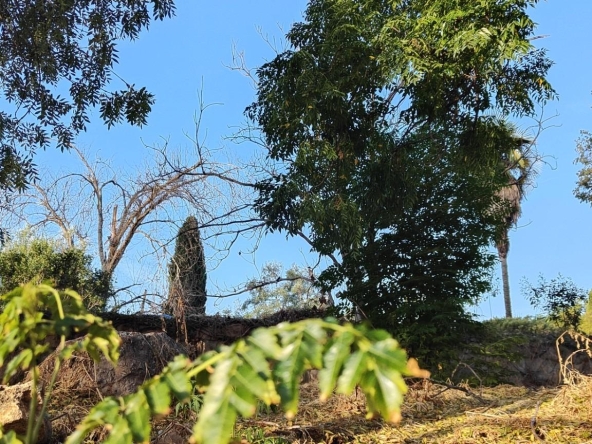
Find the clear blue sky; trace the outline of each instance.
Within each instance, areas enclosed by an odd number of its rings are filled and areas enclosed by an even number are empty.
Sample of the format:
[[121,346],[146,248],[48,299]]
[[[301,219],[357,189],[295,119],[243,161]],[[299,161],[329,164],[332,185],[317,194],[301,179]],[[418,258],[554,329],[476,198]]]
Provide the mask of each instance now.
[[[256,30],[279,42],[292,23],[301,19],[306,4],[304,0],[276,1],[269,0],[201,2],[182,0],[177,2],[177,16],[169,21],[156,23],[135,42],[122,44],[119,49],[121,63],[115,71],[130,83],[147,87],[157,98],[147,126],[141,129],[122,125],[111,130],[94,123],[87,133],[79,136],[78,145],[99,151],[119,166],[140,165],[147,152],[141,141],[152,143],[165,136],[175,145],[188,145],[183,132],[193,132],[193,115],[198,106],[198,91],[203,87],[205,103],[221,103],[208,111],[203,124],[209,146],[225,148],[239,154],[249,147],[234,145],[223,138],[244,121],[243,110],[254,99],[254,91],[248,80],[224,66],[232,63],[232,45],[244,52],[248,65],[254,68],[274,56],[272,51]],[[550,127],[539,137],[538,150],[546,156],[549,164],[542,169],[535,189],[531,191],[523,205],[523,215],[516,230],[512,230],[509,263],[515,315],[535,314],[520,293],[520,281],[523,276],[534,282],[540,273],[550,279],[560,273],[587,289],[592,289],[592,208],[578,202],[573,196],[577,168],[573,163],[575,156],[575,141],[581,129],[592,129],[592,61],[591,36],[592,0],[543,1],[531,13],[538,25],[537,34],[548,36],[535,42],[549,49],[549,57],[556,62],[550,73],[551,82],[559,94],[559,99],[546,107],[545,116],[558,115],[549,122]],[[308,254],[308,247],[301,242],[286,242],[283,236],[273,236],[263,241],[256,255],[256,262],[260,266],[266,261],[280,261],[288,268],[292,263],[306,264],[316,260]],[[232,285],[243,282],[256,274],[256,268],[234,250],[221,266],[209,273],[209,282]],[[485,318],[503,316],[503,301],[499,295],[487,298],[474,310]],[[67,166],[71,160],[68,155],[50,150],[37,156],[41,166]],[[211,301],[208,306],[208,313],[218,309]],[[98,122],[98,111],[93,118]]]

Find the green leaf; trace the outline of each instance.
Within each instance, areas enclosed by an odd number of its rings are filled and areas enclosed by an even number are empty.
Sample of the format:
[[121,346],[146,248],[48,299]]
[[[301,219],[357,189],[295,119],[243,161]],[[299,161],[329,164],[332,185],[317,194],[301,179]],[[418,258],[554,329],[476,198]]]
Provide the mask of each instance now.
[[233,431],[237,415],[235,408],[231,405],[228,398],[218,405],[218,411],[214,421],[214,415],[208,415],[205,419],[203,415],[203,406],[198,420],[194,426],[192,438],[194,439],[196,444],[206,444],[210,443],[225,444],[229,442]]
[[125,398],[125,405],[124,416],[129,426],[134,442],[139,443],[149,443],[151,426],[150,421],[150,408],[144,391],[140,391]]
[[302,346],[304,354],[306,358],[314,368],[321,368],[323,364],[323,352],[324,346],[327,340],[327,335],[323,328],[317,323],[313,323],[304,332],[302,340]]
[[381,411],[379,406],[380,400],[376,398],[380,396],[377,383],[375,374],[372,370],[363,374],[359,384],[361,389],[366,396],[366,405],[367,413],[366,417],[369,419],[373,418],[375,413]]
[[[273,359],[278,359],[282,352],[282,348],[279,346],[278,341],[276,336],[273,332],[268,329],[258,328],[252,334],[247,340],[248,343],[258,348],[264,355]],[[276,327],[281,328],[281,324]]]
[[389,339],[372,344],[369,352],[380,366],[395,369],[403,374],[406,370],[407,361],[406,358],[406,354],[403,350],[399,348],[397,341],[389,338]]
[[399,381],[391,379],[388,374],[388,368],[376,368],[375,372],[379,390],[376,391],[378,400],[377,405],[381,416],[391,422],[398,422],[400,418],[400,406],[403,402],[404,397],[402,396],[406,393],[407,389],[402,378],[397,374]]
[[112,424],[112,427],[108,436],[103,442],[103,444],[133,444],[132,434],[128,423],[124,417],[118,416]]
[[170,406],[171,400],[169,387],[159,376],[158,378],[153,379],[144,385],[142,389],[144,391],[146,398],[151,410],[152,414],[156,416],[162,416],[168,414],[170,411]]
[[292,417],[297,413],[300,383],[301,378],[304,372],[306,363],[303,351],[300,342],[285,347],[283,359],[277,364],[273,370],[273,376],[279,381],[278,390],[281,400],[281,404],[288,418]]
[[250,417],[256,413],[257,402],[255,396],[244,386],[236,387],[234,391],[230,393],[230,403],[242,417]]
[[115,365],[119,357],[119,346],[121,341],[116,331],[111,325],[106,323],[99,318],[89,315],[87,316],[92,317],[88,332],[82,342],[84,348],[95,361],[100,360],[101,354],[110,362]]
[[279,403],[280,399],[275,389],[275,385],[272,379],[268,362],[264,360],[260,363],[265,365],[265,372],[261,371],[257,371],[250,365],[251,361],[255,360],[251,355],[253,351],[258,352],[255,350],[249,350],[248,352],[240,355],[243,361],[237,368],[233,381],[234,385],[238,388],[243,387],[268,405]]
[[362,375],[368,370],[368,357],[366,353],[359,350],[348,357],[344,365],[343,370],[337,381],[337,390],[339,393],[348,395],[352,392],[361,379]]
[[173,371],[165,373],[163,379],[168,385],[170,389],[174,395],[179,401],[183,402],[189,399],[190,395],[191,397],[192,388],[188,378],[185,372],[181,371]]
[[0,430],[0,444],[24,444],[24,442],[20,440],[15,432],[11,430],[12,431],[9,431],[4,434]]
[[237,413],[235,408],[230,403],[230,398],[233,391],[230,382],[231,378],[237,367],[238,363],[237,357],[227,356],[226,359],[221,360],[216,367],[211,379],[211,384],[204,396],[204,402],[197,421],[193,430],[193,436],[197,443],[227,443],[232,433],[232,432]]
[[336,383],[344,362],[351,353],[350,347],[354,339],[354,335],[349,330],[336,335],[330,343],[330,345],[324,356],[324,366],[319,372],[319,376],[320,396],[322,400],[326,400],[331,394],[335,387]]
[[23,370],[27,370],[33,358],[33,353],[30,349],[26,349],[22,351],[9,362],[4,370],[3,383],[6,383],[15,373],[20,367]]

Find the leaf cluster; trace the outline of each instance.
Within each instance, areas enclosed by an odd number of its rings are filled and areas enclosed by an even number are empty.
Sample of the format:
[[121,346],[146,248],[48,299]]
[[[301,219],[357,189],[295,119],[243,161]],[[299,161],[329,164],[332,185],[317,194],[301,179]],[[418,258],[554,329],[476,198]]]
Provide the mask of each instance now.
[[376,222],[381,230],[367,236],[355,253],[345,257],[339,267],[332,266],[318,277],[321,284],[331,287],[347,284],[339,297],[355,302],[376,327],[385,328],[395,335],[410,352],[428,366],[447,360],[444,355],[455,349],[467,332],[477,330],[477,324],[466,311],[466,306],[477,303],[482,294],[490,290],[491,270],[496,258],[486,250],[496,236],[498,219],[487,211],[492,203],[491,188],[493,179],[483,174],[462,174],[449,162],[444,161],[437,146],[432,141],[422,152],[418,150],[409,153],[406,162],[409,181],[417,184],[413,192],[415,198],[398,213]]
[[[96,362],[103,356],[115,366],[119,356],[119,337],[111,324],[87,312],[79,295],[72,291],[59,292],[48,285],[36,285],[29,284],[17,288],[1,297],[5,307],[0,316],[1,337],[0,346],[0,366],[3,370],[3,381],[4,385],[18,370],[31,370],[32,380],[31,405],[25,443],[35,443],[41,421],[37,421],[37,417],[43,417],[61,364],[72,356],[73,352],[85,350]],[[37,412],[37,395],[39,388],[39,374],[38,365],[41,359],[49,350],[48,336],[58,336],[60,341],[51,379],[46,388],[41,410]],[[0,442],[20,442],[12,431],[3,436],[0,430]],[[86,335],[80,340],[66,344],[66,338],[75,333]]]
[[[141,31],[149,26],[151,19],[161,20],[174,14],[173,0],[153,0],[146,2],[127,0],[115,2],[78,0],[49,2],[37,0],[25,0],[17,2],[2,0],[0,4],[0,86],[4,98],[13,108],[14,112],[0,111],[0,186],[6,189],[23,189],[36,172],[31,156],[37,148],[46,148],[54,141],[59,149],[69,148],[76,133],[84,130],[89,121],[89,110],[99,105],[102,120],[109,126],[124,120],[134,125],[144,125],[154,99],[153,95],[141,88],[126,83],[126,87],[118,91],[107,91],[113,76],[113,67],[118,61],[117,41],[121,39],[136,39]],[[25,149],[25,154],[20,154],[19,147]]]
[[563,328],[569,328],[578,330],[582,313],[587,297],[586,291],[576,286],[571,279],[566,278],[559,274],[558,277],[552,279],[549,282],[541,275],[537,284],[532,284],[525,279],[522,282],[522,288],[523,292],[532,305],[536,308],[542,308],[545,313],[552,322]]

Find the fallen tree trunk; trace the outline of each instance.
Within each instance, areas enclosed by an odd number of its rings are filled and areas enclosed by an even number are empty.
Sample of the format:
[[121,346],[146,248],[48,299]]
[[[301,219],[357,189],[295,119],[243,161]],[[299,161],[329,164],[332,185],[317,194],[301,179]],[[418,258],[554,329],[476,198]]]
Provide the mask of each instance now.
[[185,340],[183,329],[187,332],[187,339],[188,343],[207,342],[213,342],[221,344],[227,344],[247,335],[256,328],[276,325],[282,322],[292,322],[312,318],[321,318],[325,316],[324,310],[312,309],[304,310],[284,310],[267,317],[259,319],[251,319],[201,315],[188,317],[184,321],[167,315],[159,315],[107,313],[99,314],[102,318],[111,322],[117,331],[147,333],[164,332],[175,340]]

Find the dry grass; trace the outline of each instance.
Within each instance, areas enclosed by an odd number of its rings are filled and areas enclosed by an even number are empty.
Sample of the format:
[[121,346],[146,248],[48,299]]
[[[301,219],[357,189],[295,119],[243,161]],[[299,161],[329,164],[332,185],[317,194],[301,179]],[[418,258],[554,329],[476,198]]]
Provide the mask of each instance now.
[[[403,421],[396,425],[386,424],[378,420],[365,420],[365,405],[363,395],[336,396],[324,403],[318,402],[318,389],[313,385],[303,386],[300,411],[296,418],[290,422],[284,419],[281,414],[260,415],[254,419],[241,421],[237,429],[237,436],[241,437],[241,431],[257,427],[263,429],[267,437],[280,437],[291,443],[400,443],[411,444],[417,443],[466,444],[486,443],[513,444],[538,442],[561,443],[592,443],[592,378],[584,378],[578,384],[559,388],[532,390],[520,387],[504,386],[482,389],[481,400],[464,392],[428,382],[419,383],[412,386],[407,396],[403,411]],[[538,438],[532,433],[535,428]]]
[[[393,425],[382,421],[366,419],[365,397],[362,393],[357,392],[349,396],[337,395],[324,402],[319,402],[319,391],[315,382],[302,384],[299,414],[289,422],[281,413],[262,408],[254,418],[239,421],[235,429],[235,442],[245,444],[305,444],[314,443],[337,444],[347,443],[368,444],[372,443],[413,444],[433,443],[442,444],[473,444],[484,443],[507,444],[523,444],[537,442],[575,444],[592,444],[592,377],[576,373],[571,362],[573,355],[559,358],[564,386],[552,388],[531,389],[506,385],[489,388],[475,389],[465,385],[455,386],[424,380],[411,383],[403,406],[401,423]],[[64,437],[73,430],[75,425],[102,396],[95,387],[80,386],[79,381],[64,379],[56,386],[50,412],[53,422],[54,437]],[[173,414],[154,423],[153,444],[186,443],[197,416],[187,408],[177,416]],[[106,437],[104,431],[100,430],[90,437],[89,442],[99,442]],[[578,350],[590,354],[591,341],[581,341]]]
[[[506,385],[472,391],[476,396],[427,381],[411,384],[402,412],[403,419],[399,425],[387,424],[380,420],[367,420],[364,395],[358,392],[349,396],[337,395],[324,402],[320,402],[318,389],[315,383],[303,384],[298,415],[291,421],[286,420],[281,412],[266,412],[263,407],[255,418],[241,420],[236,427],[236,442],[248,443],[267,444],[291,443],[296,444],[322,443],[331,444],[354,443],[362,444],[377,443],[404,443],[475,444],[479,443],[514,444],[539,442],[558,443],[592,443],[592,377],[582,377],[578,383],[557,388],[533,390]],[[66,436],[99,398],[98,394],[73,398],[58,387],[52,405],[53,430],[55,438]],[[187,441],[195,415],[176,416],[172,415],[154,424],[154,443],[181,443]],[[97,431],[88,442],[99,442],[106,437],[104,431]],[[533,436],[531,422],[536,418],[536,430],[543,441]],[[260,437],[254,440],[252,430],[258,430]]]

